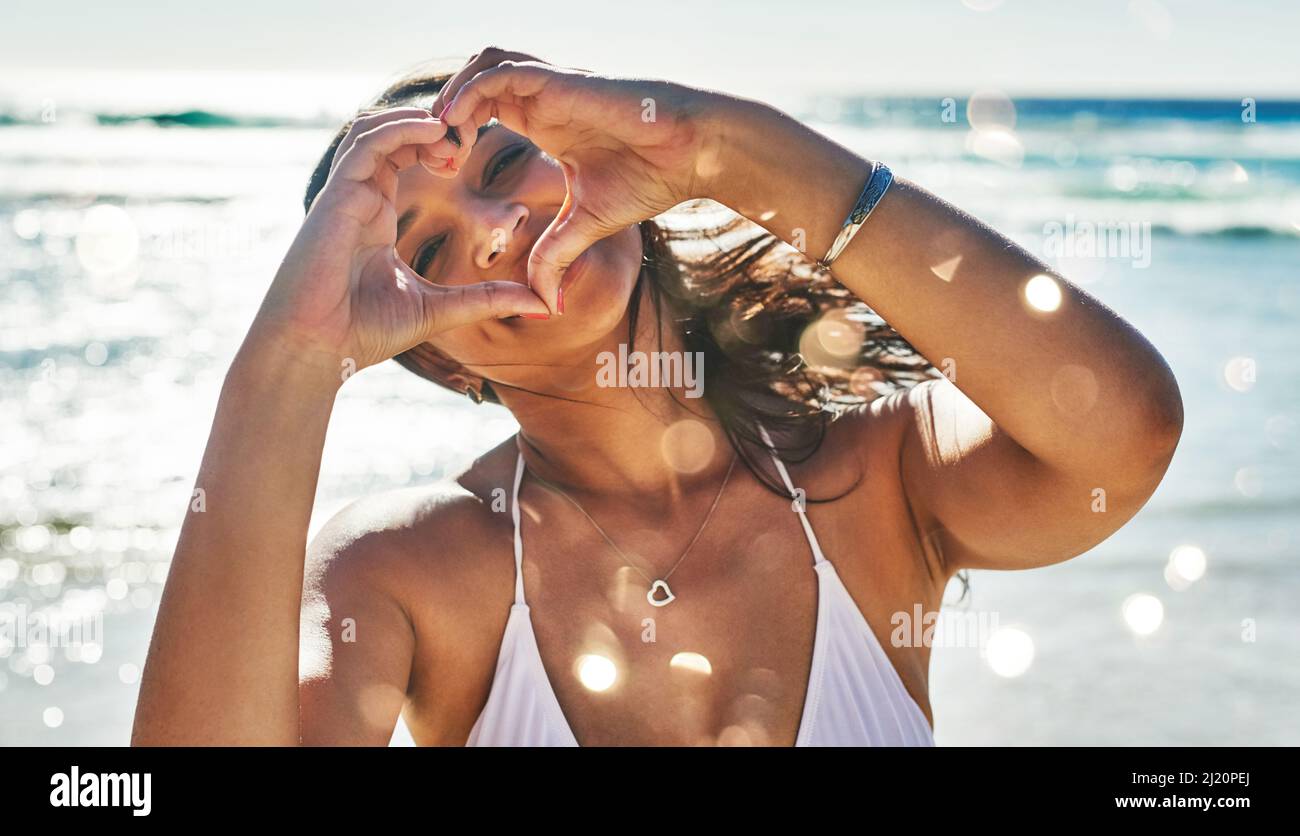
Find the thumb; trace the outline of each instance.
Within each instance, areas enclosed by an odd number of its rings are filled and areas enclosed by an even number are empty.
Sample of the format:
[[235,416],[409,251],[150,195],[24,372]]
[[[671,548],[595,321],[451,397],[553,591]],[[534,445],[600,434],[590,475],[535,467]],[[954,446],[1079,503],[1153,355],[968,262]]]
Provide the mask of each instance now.
[[565,202],[557,216],[539,237],[530,254],[527,266],[529,282],[533,290],[546,304],[552,313],[560,313],[558,293],[565,272],[576,259],[593,244],[609,234],[595,216],[573,198],[573,171],[568,165],[562,163],[569,191]]
[[457,286],[441,286],[428,283],[421,285],[423,291],[425,327],[421,342],[437,334],[470,324],[491,319],[501,319],[518,315],[540,318],[549,315],[546,305],[530,288],[513,281],[489,281]]

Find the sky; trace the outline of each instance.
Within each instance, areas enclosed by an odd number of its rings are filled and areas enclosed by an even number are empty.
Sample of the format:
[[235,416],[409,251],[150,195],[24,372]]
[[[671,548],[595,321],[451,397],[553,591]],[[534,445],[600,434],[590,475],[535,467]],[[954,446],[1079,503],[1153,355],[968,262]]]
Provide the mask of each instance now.
[[164,80],[163,71],[287,72],[306,77],[348,77],[369,88],[420,61],[437,57],[462,58],[489,44],[527,51],[553,63],[610,74],[660,77],[757,98],[772,91],[963,96],[978,88],[998,89],[1012,95],[1041,94],[1207,97],[1300,97],[1300,4],[1290,0],[1096,0],[1070,3],[1041,0],[785,0],[709,0],[644,2],[565,0],[544,3],[495,0],[466,4],[437,4],[424,0],[223,0],[219,2],[3,0],[4,22],[0,29],[0,80],[21,85],[31,79],[137,70]]

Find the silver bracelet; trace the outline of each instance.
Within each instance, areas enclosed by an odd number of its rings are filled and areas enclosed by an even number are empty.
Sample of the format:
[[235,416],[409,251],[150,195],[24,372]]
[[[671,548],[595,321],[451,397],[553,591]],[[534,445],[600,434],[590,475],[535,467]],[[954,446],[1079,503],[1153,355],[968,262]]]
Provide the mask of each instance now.
[[886,192],[892,182],[892,171],[884,164],[876,160],[872,165],[870,174],[864,187],[854,206],[846,218],[840,231],[824,257],[817,262],[820,266],[829,269],[832,263],[844,250]]

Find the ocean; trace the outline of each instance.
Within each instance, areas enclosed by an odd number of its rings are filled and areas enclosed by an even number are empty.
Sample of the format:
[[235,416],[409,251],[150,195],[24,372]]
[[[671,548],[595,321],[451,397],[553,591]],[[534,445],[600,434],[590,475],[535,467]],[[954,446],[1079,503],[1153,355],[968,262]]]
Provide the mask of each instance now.
[[[1135,325],[1164,354],[1180,382],[1186,414],[1184,436],[1164,482],[1145,508],[1109,540],[1065,564],[1026,572],[974,572],[966,600],[952,587],[946,616],[992,615],[998,629],[980,639],[934,649],[930,688],[939,745],[1298,745],[1300,679],[1300,368],[1300,101],[1015,99],[983,92],[968,99],[795,96],[780,104],[838,140],[938,193],[1036,251]],[[56,97],[0,85],[0,745],[125,745],[157,603],[227,366],[302,215],[301,195],[309,171],[361,87],[304,82],[278,87],[292,107],[243,107],[240,90],[269,95],[264,82],[218,76],[190,85],[86,83]],[[343,389],[328,436],[312,529],[360,494],[445,478],[517,428],[500,407],[477,408],[389,363],[364,371]],[[41,624],[73,625],[78,636],[15,628]],[[400,724],[393,743],[411,742]]]

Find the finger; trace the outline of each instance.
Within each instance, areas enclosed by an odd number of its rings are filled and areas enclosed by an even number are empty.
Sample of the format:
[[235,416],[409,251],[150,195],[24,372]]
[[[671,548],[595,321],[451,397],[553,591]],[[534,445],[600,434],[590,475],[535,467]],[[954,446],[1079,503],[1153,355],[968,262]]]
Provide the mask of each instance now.
[[495,66],[503,61],[539,61],[542,60],[524,53],[510,51],[490,46],[470,58],[465,65],[446,82],[437,94],[431,107],[432,112],[441,117],[443,110],[465,83],[483,70]]
[[437,156],[430,152],[430,146],[424,145],[402,146],[387,156],[383,165],[379,166],[371,179],[379,187],[385,198],[391,201],[396,199],[399,172],[418,164],[431,174],[445,179],[455,177],[456,170],[448,166],[450,158]]
[[[505,60],[533,60],[532,56],[500,49],[496,47],[488,47],[475,55],[442,86],[430,107],[430,111],[442,120],[448,105],[462,86],[481,71],[492,67]],[[478,137],[473,130],[461,131],[452,128],[450,132],[458,138],[457,145],[456,167],[461,167],[467,163],[470,152]]]
[[556,74],[553,67],[536,63],[524,64],[507,62],[480,72],[463,85],[442,115],[445,122],[458,127],[475,115],[483,101],[495,100],[505,104],[519,105],[520,100],[534,96],[541,92]]
[[450,165],[454,159],[453,155],[439,156],[431,152],[427,146],[417,146],[419,162],[430,174],[446,179],[454,178],[458,174],[459,169]]
[[458,129],[449,125],[449,130],[459,130],[463,145],[457,152],[456,163],[458,169],[466,164],[477,142],[479,128],[494,118],[508,129],[523,136],[527,136],[526,123],[523,108],[515,104],[509,104],[496,101],[489,101],[481,104],[473,116]]
[[[525,92],[517,94],[511,86],[508,78],[498,75],[502,70],[518,69],[519,65],[508,62],[478,74],[465,85],[457,98],[442,114],[450,130],[457,130],[464,144],[457,161],[463,165],[478,138],[477,129],[494,118],[514,132],[527,136],[527,123],[523,107],[529,97],[524,93],[539,92],[545,87],[545,81],[534,83],[523,83],[519,89]],[[484,93],[481,86],[485,80],[498,79],[498,83]],[[466,101],[464,94],[471,90],[477,90],[471,101]],[[549,64],[531,68],[546,73]],[[459,122],[453,123],[451,117],[455,110]]]
[[575,260],[593,244],[610,234],[594,215],[572,200],[572,174],[567,165],[560,163],[565,169],[566,179],[570,184],[569,196],[560,212],[538,239],[530,253],[527,268],[529,283],[535,293],[544,300],[551,312],[560,313],[559,291],[566,271]]
[[353,121],[343,139],[336,149],[331,165],[331,170],[336,167],[341,158],[361,134],[365,133],[385,123],[403,119],[418,118],[428,118],[429,113],[421,108],[409,107],[399,107],[385,110],[360,116]]
[[425,300],[426,340],[442,332],[477,322],[519,315],[545,316],[549,313],[543,301],[525,285],[508,281],[490,281],[450,287],[424,282]]
[[[331,176],[360,181],[370,179],[381,166],[389,164],[389,158],[399,150],[409,146],[427,145],[435,155],[440,142],[446,135],[446,124],[427,117],[423,119],[403,119],[387,122],[360,135],[339,161]],[[418,156],[414,153],[393,157],[393,163],[408,167],[418,162]]]

